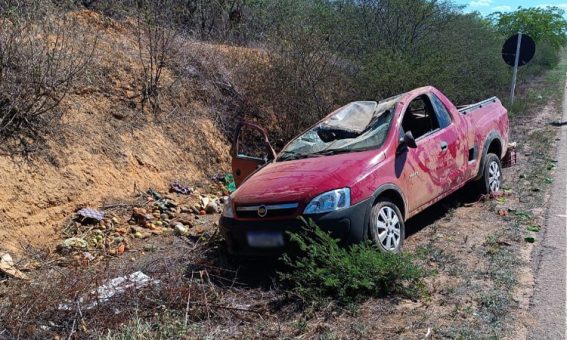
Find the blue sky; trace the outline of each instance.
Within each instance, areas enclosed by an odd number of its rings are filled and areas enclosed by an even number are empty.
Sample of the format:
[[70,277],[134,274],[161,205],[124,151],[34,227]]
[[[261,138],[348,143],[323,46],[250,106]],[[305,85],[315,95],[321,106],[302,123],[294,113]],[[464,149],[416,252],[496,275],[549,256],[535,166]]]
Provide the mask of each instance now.
[[540,0],[520,0],[522,1],[514,0],[453,0],[455,4],[463,5],[467,5],[464,11],[466,12],[477,11],[484,15],[486,15],[498,11],[506,12],[515,10],[520,6],[527,8],[527,7],[546,6],[550,5],[559,7],[567,11],[567,0],[558,1]]

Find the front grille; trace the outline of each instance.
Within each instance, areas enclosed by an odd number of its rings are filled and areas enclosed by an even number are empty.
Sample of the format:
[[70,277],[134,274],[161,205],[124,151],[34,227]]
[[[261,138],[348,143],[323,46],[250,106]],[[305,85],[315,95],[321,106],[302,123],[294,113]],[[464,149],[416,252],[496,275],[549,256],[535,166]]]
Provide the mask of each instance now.
[[[284,203],[282,204],[254,205],[252,206],[237,206],[236,211],[237,216],[241,218],[266,218],[281,217],[292,216],[296,211],[299,205],[298,203]],[[265,210],[265,216],[263,213]]]

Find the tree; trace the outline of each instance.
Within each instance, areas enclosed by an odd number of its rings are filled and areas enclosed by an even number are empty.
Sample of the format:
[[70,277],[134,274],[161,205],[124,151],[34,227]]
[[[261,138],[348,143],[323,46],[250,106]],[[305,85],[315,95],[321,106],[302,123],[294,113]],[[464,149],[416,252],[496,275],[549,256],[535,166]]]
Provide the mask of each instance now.
[[544,42],[549,44],[557,50],[567,45],[567,22],[563,16],[565,11],[557,7],[550,7],[542,8],[538,7],[530,8],[523,8],[519,7],[516,11],[508,13],[497,12],[493,13],[490,17],[498,31],[504,34],[509,35],[519,32],[527,34],[533,38],[537,42]]

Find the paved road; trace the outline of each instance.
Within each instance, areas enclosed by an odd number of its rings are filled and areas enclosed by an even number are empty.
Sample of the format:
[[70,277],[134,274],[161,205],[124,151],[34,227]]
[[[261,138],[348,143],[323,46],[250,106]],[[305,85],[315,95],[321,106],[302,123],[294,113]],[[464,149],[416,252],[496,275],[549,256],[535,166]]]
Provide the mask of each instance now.
[[[561,127],[560,138],[557,153],[557,167],[547,215],[545,231],[542,242],[536,249],[534,255],[535,289],[530,308],[530,313],[536,323],[528,332],[528,339],[566,339],[567,326],[566,314],[567,308],[566,271],[567,209],[567,124]],[[567,122],[567,90],[563,102],[563,122]]]

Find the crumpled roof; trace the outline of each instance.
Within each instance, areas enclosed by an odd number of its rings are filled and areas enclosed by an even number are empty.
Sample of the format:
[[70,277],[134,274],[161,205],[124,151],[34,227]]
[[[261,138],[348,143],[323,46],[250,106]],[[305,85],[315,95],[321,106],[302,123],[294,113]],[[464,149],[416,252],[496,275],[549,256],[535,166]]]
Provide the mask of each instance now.
[[331,130],[338,129],[336,130],[348,131],[357,134],[362,133],[367,127],[371,121],[378,106],[378,103],[374,101],[358,101],[347,104],[328,119],[320,125],[320,129]]

